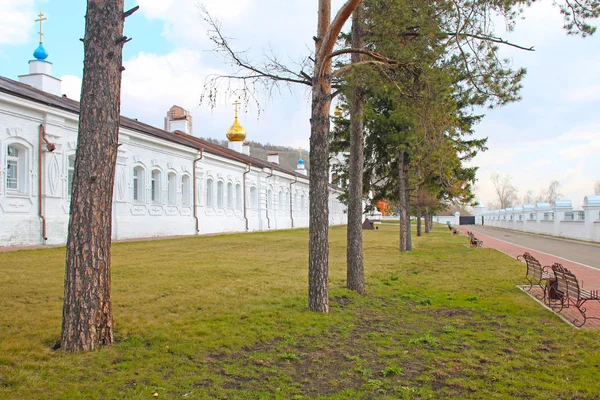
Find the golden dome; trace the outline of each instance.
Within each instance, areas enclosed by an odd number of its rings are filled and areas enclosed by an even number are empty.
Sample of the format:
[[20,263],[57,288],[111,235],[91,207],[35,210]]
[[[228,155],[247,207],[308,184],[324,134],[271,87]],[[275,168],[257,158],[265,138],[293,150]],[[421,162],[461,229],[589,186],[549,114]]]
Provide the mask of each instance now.
[[246,131],[240,124],[238,120],[238,106],[240,102],[236,100],[235,104],[235,117],[234,122],[228,131],[226,135],[229,141],[237,142],[241,142],[245,140],[246,136]]
[[233,141],[235,142],[240,141],[244,141],[246,137],[246,131],[240,124],[238,120],[238,117],[236,116],[233,124],[228,131],[226,135],[229,141]]

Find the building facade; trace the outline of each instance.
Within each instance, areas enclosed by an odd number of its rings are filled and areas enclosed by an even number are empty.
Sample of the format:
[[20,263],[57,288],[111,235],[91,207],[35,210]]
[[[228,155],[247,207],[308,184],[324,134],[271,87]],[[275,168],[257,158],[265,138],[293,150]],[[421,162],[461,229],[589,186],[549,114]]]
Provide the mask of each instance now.
[[[182,110],[171,108],[163,130],[121,116],[112,213],[113,240],[236,232],[261,231],[308,227],[309,181],[301,159],[295,172],[286,170],[277,163],[277,159],[263,160],[251,156],[244,142],[245,134],[236,118],[232,127],[229,148],[204,141],[191,135],[191,117]],[[0,215],[0,246],[21,246],[66,243],[70,202],[71,185],[74,172],[78,131],[79,102],[57,95],[56,80],[51,79],[51,65],[44,60],[37,59],[30,62],[30,74],[20,77],[21,83],[0,76]],[[346,224],[346,207],[337,199],[342,190],[330,185],[329,206],[329,221],[331,225]]]

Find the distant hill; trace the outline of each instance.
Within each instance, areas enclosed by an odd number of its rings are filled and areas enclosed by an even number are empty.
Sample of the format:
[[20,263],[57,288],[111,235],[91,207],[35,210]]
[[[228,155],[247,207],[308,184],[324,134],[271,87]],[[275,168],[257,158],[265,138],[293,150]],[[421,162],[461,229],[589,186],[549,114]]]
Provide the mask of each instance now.
[[[288,170],[293,171],[296,169],[298,159],[300,155],[300,150],[285,146],[272,145],[268,143],[264,144],[252,141],[248,141],[250,148],[250,155],[263,160],[267,160],[268,152],[279,152],[280,166]],[[310,169],[310,160],[308,151],[302,150],[301,156],[307,171]],[[228,143],[226,140],[222,140],[210,138],[202,138],[203,140],[220,145],[224,147],[228,147]]]

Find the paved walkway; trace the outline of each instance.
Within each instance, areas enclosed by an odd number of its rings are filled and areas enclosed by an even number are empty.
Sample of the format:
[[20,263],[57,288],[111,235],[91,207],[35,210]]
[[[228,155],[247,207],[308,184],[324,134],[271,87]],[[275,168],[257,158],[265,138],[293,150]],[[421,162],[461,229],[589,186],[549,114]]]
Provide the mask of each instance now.
[[[591,244],[537,235],[523,234],[506,229],[468,225],[457,227],[464,235],[468,229],[473,232],[477,238],[484,242],[484,247],[494,248],[514,258],[526,252],[538,259],[543,266],[548,266],[558,262],[571,271],[583,285],[587,289],[600,289],[600,245]],[[600,317],[600,302],[592,301],[585,304],[588,310],[587,315]],[[564,318],[570,321],[581,316],[576,309],[565,309],[561,313]],[[583,328],[600,329],[600,320],[588,320]]]

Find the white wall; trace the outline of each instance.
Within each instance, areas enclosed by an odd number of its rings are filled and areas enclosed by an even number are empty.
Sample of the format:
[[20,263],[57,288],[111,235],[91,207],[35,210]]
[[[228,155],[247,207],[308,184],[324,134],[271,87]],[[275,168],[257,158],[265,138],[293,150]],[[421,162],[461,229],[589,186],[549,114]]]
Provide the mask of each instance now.
[[481,220],[482,215],[486,225],[534,233],[591,241],[600,242],[600,196],[588,196],[583,199],[583,205],[577,209],[572,208],[571,201],[567,200],[558,201],[554,204],[539,203],[535,206],[525,206],[521,208],[488,211],[480,210],[477,214],[477,220]]
[[[116,169],[113,202],[113,239],[120,239],[246,231],[246,219],[249,231],[308,227],[308,179],[277,171],[253,167],[245,174],[246,192],[246,218],[244,216],[244,207],[238,208],[235,186],[239,184],[243,195],[245,163],[205,152],[196,164],[198,233],[195,226],[193,189],[194,161],[201,156],[198,150],[122,127],[119,134],[119,150]],[[68,192],[68,170],[69,156],[75,153],[79,118],[76,114],[42,105],[0,92],[0,246],[21,246],[45,244],[62,244],[66,242],[70,196]],[[16,144],[25,151],[22,192],[7,191],[7,144]],[[42,210],[47,222],[47,241],[42,236],[42,222],[39,216],[38,157],[40,124],[45,124],[48,140],[56,145],[56,150],[49,152],[43,146],[43,201]],[[331,188],[329,205],[330,211],[330,225],[346,224],[345,206],[336,199],[339,194]],[[139,188],[140,200],[133,199],[134,167],[141,167],[144,182]],[[161,172],[153,202],[151,179],[153,170]],[[176,176],[175,197],[169,196],[168,173]],[[212,204],[207,203],[207,181],[213,180]],[[218,205],[217,184],[223,181],[223,203]],[[228,206],[227,185],[230,181],[233,187],[232,206]],[[189,189],[184,194],[181,179],[185,176],[189,177]],[[290,216],[290,200],[285,199],[290,190],[293,210]],[[279,191],[283,192],[283,201],[279,203]],[[268,202],[268,190],[273,194]],[[185,195],[189,201],[184,205]],[[256,194],[252,200],[251,192]]]

